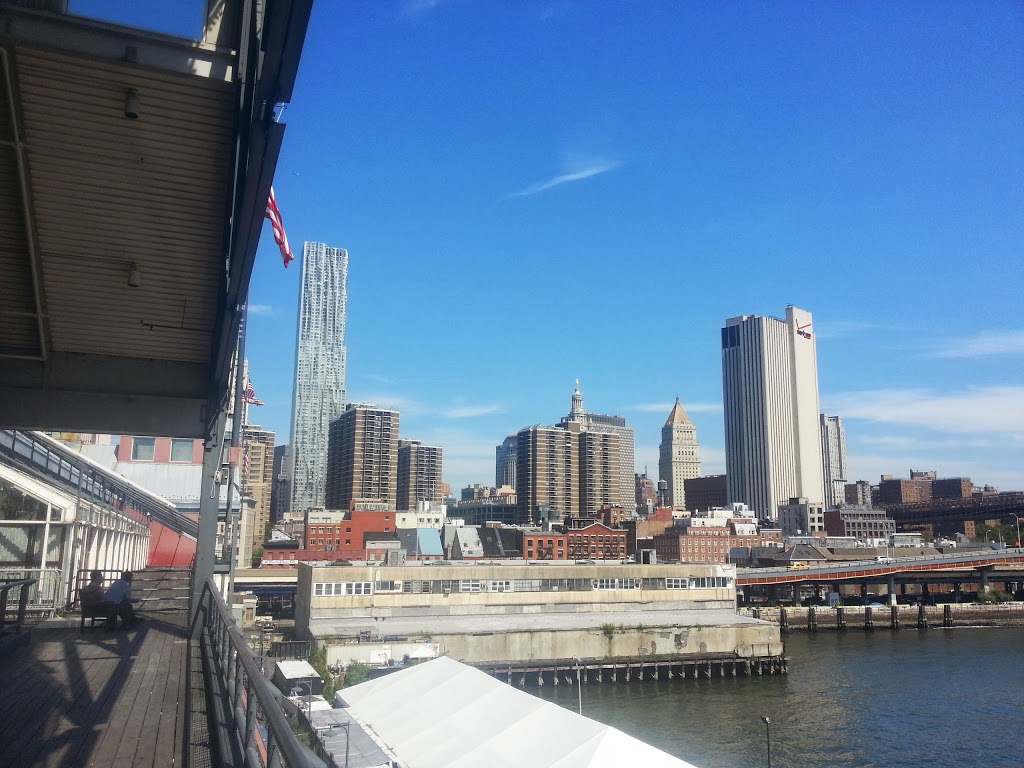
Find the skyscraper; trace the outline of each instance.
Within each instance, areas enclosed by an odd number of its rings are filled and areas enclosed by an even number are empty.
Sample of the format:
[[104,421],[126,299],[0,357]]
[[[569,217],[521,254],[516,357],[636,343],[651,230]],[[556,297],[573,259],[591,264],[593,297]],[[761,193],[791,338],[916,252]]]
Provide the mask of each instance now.
[[300,309],[298,325],[290,460],[291,473],[292,512],[302,512],[311,507],[323,507],[325,500],[326,464],[330,424],[344,412],[346,401],[346,352],[345,341],[347,294],[348,252],[344,249],[330,247],[322,243],[306,242],[303,253]]
[[742,502],[761,515],[777,518],[779,504],[794,498],[805,498],[811,503],[823,503],[824,495],[815,337],[812,328],[812,314],[790,305],[784,319],[755,316],[742,316],[728,319],[721,332],[728,499],[730,503]]
[[267,524],[272,520],[272,493],[274,476],[273,471],[275,443],[275,434],[256,425],[244,425],[242,429],[243,451],[241,478],[241,493],[252,500],[252,512],[253,522],[251,534],[252,538],[251,546],[254,550],[261,549],[264,542]]
[[521,519],[559,521],[563,516],[577,514],[579,510],[579,465],[578,434],[558,426],[532,426],[519,431],[517,435],[516,488],[517,505]]
[[353,499],[385,501],[390,509],[397,509],[399,412],[395,410],[362,404],[349,404],[341,416],[331,423],[326,472],[326,507],[334,509],[347,509]]
[[500,488],[504,486],[516,487],[516,468],[517,436],[513,434],[506,437],[502,444],[496,447],[496,472],[495,487]]
[[[518,513],[522,519],[559,520],[567,515],[578,515],[613,506],[628,510],[635,509],[634,433],[622,417],[586,413],[577,380],[570,413],[555,426],[533,426],[521,430],[514,436],[516,449],[515,473]],[[512,435],[498,449],[500,474],[502,450],[512,440]]]
[[[619,416],[590,413],[586,412],[578,379],[572,396],[570,413],[560,421],[559,426],[568,429],[577,429],[581,432],[593,432],[609,434],[615,434],[617,438],[618,459],[615,463],[613,479],[614,491],[612,495],[613,503],[626,509],[633,508],[635,495],[635,439],[634,430],[626,425],[625,419]],[[589,511],[593,508],[587,507],[581,511]]]
[[443,500],[442,485],[442,447],[423,445],[420,441],[399,439],[398,447],[397,509],[401,511],[415,510],[418,502],[422,501],[440,504]]
[[675,509],[687,509],[684,484],[684,480],[698,478],[701,472],[700,448],[696,438],[696,429],[677,397],[674,405],[662,429],[659,459],[659,478],[667,482],[669,504]]
[[845,432],[841,417],[820,414],[821,443],[823,459],[824,499],[826,507],[830,509],[844,504],[846,499],[845,489],[847,476],[845,438]]

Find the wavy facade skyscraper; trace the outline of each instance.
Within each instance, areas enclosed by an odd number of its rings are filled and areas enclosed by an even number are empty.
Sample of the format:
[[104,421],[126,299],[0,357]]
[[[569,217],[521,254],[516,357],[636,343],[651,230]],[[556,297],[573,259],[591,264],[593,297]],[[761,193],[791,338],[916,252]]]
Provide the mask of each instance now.
[[330,424],[344,412],[347,399],[345,330],[346,332],[348,250],[306,241],[303,252],[301,294],[297,341],[291,441],[291,512],[301,512],[311,507],[323,507],[325,502],[326,470]]

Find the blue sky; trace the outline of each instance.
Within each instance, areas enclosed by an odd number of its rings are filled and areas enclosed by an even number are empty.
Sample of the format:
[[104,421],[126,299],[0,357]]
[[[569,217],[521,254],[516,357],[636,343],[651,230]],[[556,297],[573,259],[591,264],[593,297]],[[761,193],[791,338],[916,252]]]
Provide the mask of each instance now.
[[[505,435],[531,423],[556,421],[567,412],[574,379],[580,379],[588,410],[624,415],[636,431],[638,465],[656,476],[660,427],[678,394],[698,427],[706,474],[724,472],[719,330],[725,318],[741,314],[781,315],[790,302],[815,313],[822,408],[845,418],[851,480],[926,468],[1007,489],[1024,489],[1024,321],[1020,317],[1024,196],[1024,7],[1016,2],[888,3],[485,2],[481,0],[343,3],[319,1],[314,10],[293,100],[283,116],[289,127],[274,186],[293,248],[311,239],[349,249],[348,376],[349,398],[399,407],[402,435],[445,447],[445,478],[456,489],[471,482],[494,483],[494,447]],[[251,287],[248,353],[255,390],[268,404],[255,414],[284,441],[289,431],[300,269],[283,270],[267,225]]]

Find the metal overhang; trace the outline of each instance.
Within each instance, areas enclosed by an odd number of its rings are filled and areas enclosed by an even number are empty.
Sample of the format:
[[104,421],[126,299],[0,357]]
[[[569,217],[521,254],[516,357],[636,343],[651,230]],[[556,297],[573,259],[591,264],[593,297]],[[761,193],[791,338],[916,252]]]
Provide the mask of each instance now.
[[[266,202],[285,129],[273,120],[273,105],[290,97],[312,1],[210,0],[206,41],[187,41],[64,15],[11,7],[0,1],[0,39],[10,83],[0,94],[0,266],[4,275],[0,293],[0,425],[28,429],[65,429],[206,437],[216,407],[223,401],[236,340],[240,305],[246,298]],[[134,91],[141,105],[138,120],[126,119],[128,92]]]

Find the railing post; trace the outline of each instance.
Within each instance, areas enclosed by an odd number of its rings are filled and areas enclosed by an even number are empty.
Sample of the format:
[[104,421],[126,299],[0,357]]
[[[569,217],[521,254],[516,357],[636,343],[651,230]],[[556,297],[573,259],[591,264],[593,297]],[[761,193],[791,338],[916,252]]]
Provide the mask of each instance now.
[[26,584],[20,587],[18,617],[16,627],[16,632],[20,633],[22,625],[24,624],[30,591],[30,585]]

